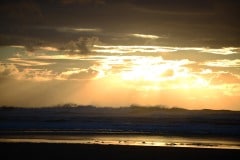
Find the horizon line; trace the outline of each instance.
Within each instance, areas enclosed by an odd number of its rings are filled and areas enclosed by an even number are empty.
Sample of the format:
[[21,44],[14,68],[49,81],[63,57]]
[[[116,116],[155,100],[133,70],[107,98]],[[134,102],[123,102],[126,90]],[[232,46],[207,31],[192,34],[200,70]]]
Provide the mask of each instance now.
[[176,106],[158,105],[142,105],[134,104],[123,106],[106,106],[88,105],[79,104],[71,103],[67,103],[65,104],[61,104],[45,106],[23,106],[5,105],[0,105],[0,109],[42,109],[59,108],[83,108],[83,107],[87,108],[106,109],[124,109],[131,108],[148,109],[154,109],[152,108],[158,109],[175,110],[196,111],[207,111],[205,110],[214,111],[229,111],[240,112],[240,110],[221,109],[211,109],[207,108],[193,109],[189,109],[182,107]]

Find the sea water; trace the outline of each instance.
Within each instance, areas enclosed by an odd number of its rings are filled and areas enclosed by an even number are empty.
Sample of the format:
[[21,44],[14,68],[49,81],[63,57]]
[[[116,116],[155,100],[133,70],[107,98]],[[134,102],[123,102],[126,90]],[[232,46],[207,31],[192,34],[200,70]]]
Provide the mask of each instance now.
[[18,135],[0,136],[0,142],[13,142],[17,143],[21,142],[40,143],[68,143],[89,144],[115,145],[125,145],[148,146],[157,146],[180,147],[204,148],[234,149],[240,149],[240,141],[232,139],[212,138],[207,137],[202,138],[196,137],[185,137],[167,136],[155,135],[121,134],[111,134],[94,134],[86,135],[88,134],[74,135],[62,135],[64,134],[58,135],[51,134],[37,135],[36,134]]

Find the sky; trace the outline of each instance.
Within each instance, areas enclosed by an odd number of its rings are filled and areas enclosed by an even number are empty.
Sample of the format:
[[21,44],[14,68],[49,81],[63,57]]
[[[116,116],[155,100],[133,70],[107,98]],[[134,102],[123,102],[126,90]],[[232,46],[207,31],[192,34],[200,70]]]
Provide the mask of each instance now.
[[240,2],[235,0],[203,0],[199,1],[185,0],[60,0],[2,0],[0,6],[0,105],[28,107],[40,107],[72,103],[84,105],[109,106],[116,107],[134,104],[145,106],[154,106],[161,105],[179,107],[190,109],[217,109],[240,110],[240,23],[239,19],[240,13]]

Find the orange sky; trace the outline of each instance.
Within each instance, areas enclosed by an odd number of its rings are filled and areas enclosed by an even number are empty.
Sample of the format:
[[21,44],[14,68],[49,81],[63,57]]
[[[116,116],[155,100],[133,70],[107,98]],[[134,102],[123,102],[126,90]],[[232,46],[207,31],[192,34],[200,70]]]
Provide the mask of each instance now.
[[[156,46],[111,46],[97,45],[93,46],[92,53],[87,55],[69,55],[67,51],[61,51],[56,48],[46,47],[39,48],[32,52],[27,51],[24,46],[6,46],[0,48],[2,55],[0,73],[1,77],[0,92],[1,96],[0,101],[2,105],[29,106],[46,106],[66,103],[89,104],[99,106],[127,106],[132,104],[136,104],[150,106],[158,105],[175,106],[191,109],[207,108],[214,109],[226,109],[239,110],[240,88],[240,77],[239,72],[240,59],[231,60],[232,56],[239,55],[240,48],[221,48],[212,50],[208,48],[183,48]],[[183,56],[188,52],[193,55],[187,57]],[[194,57],[194,54],[199,54],[199,57]],[[174,58],[174,54],[178,54],[178,57]],[[220,57],[217,59],[212,59],[216,56]],[[179,57],[182,53],[183,57]]]

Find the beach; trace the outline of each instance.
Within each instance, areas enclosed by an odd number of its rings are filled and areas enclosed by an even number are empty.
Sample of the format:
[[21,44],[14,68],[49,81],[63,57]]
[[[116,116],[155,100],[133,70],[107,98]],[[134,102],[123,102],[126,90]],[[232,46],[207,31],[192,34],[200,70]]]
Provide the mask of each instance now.
[[116,160],[133,160],[146,159],[151,160],[156,159],[179,160],[193,159],[212,160],[216,159],[217,160],[240,160],[240,150],[234,149],[219,149],[180,147],[139,146],[117,145],[90,144],[80,144],[58,143],[8,143],[0,142],[1,153],[1,157],[4,157],[4,159],[54,159],[78,159],[89,160],[93,159]]
[[37,159],[41,160],[48,159],[67,159],[128,160],[137,160],[141,159],[152,160],[156,159],[165,160],[191,160],[195,159],[206,160],[240,160],[239,122],[240,112],[236,111],[192,110],[156,108],[131,107],[125,108],[101,108],[85,106],[77,107],[61,107],[39,108],[0,108],[0,137],[1,159]]

